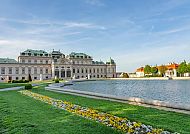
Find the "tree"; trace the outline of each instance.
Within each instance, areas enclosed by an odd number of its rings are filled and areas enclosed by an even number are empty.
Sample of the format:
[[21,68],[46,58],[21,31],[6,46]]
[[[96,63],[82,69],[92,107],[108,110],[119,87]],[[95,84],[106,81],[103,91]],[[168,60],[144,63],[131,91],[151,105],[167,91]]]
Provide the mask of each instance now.
[[150,65],[146,65],[144,69],[144,73],[146,74],[150,74],[151,73],[151,69]]
[[163,76],[164,76],[166,70],[167,70],[166,66],[162,65],[161,65],[159,69],[160,74]]
[[129,75],[126,73],[122,73],[122,78],[129,78]]
[[31,75],[29,73],[28,80],[30,83],[32,80]]
[[181,63],[178,68],[177,71],[180,75],[180,76],[184,76],[185,75],[183,74],[188,72],[188,67],[186,61],[185,61],[181,62]]
[[154,74],[154,75],[158,73],[158,71],[157,67],[152,67],[151,69],[151,73]]
[[187,66],[187,72],[190,73],[190,63],[188,63]]

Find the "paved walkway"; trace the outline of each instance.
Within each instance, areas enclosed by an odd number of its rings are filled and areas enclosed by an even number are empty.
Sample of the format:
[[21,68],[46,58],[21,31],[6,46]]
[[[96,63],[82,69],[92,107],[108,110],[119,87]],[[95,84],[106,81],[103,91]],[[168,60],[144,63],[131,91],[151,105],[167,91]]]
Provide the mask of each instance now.
[[24,89],[24,86],[19,86],[21,87],[14,87],[8,88],[0,89],[0,91],[6,91],[17,90]]

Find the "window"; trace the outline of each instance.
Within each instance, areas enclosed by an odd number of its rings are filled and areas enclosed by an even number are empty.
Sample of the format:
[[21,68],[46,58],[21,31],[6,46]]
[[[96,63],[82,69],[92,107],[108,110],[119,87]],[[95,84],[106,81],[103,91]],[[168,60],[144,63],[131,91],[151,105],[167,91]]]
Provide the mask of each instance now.
[[15,73],[18,74],[19,74],[19,68],[17,66],[15,69]]
[[37,60],[34,60],[34,63],[37,63]]
[[103,69],[101,67],[101,73],[103,73]]
[[73,69],[73,73],[75,73],[75,69]]
[[43,68],[40,68],[40,74],[43,74]]
[[25,61],[26,60],[22,59],[22,63],[25,63]]
[[25,74],[25,68],[22,68],[22,74]]
[[86,73],[88,73],[88,69],[86,69]]
[[94,74],[96,72],[94,68]]
[[79,69],[77,69],[77,73],[79,73]]
[[48,68],[46,68],[46,74],[48,74]]
[[91,74],[91,69],[89,70],[90,72]]
[[5,67],[1,67],[1,74],[5,74]]
[[82,74],[84,72],[82,68],[81,71]]
[[46,60],[46,64],[48,64],[48,60]]
[[31,59],[30,60],[29,58],[28,63],[31,63]]
[[35,80],[37,80],[37,77],[34,77]]
[[99,73],[99,69],[97,69],[97,73]]
[[37,74],[37,68],[35,66],[34,70],[34,74]]
[[16,81],[17,80],[20,78],[16,77]]
[[41,65],[43,62],[43,60],[40,60]]
[[29,67],[28,70],[28,74],[31,74],[31,67]]
[[25,80],[25,77],[22,77],[22,80]]

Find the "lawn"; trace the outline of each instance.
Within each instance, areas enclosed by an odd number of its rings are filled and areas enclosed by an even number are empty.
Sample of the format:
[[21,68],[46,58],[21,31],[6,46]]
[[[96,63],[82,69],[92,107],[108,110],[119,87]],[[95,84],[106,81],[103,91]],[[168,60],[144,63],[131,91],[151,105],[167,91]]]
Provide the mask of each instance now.
[[60,134],[58,133],[67,134],[83,134],[87,133],[108,134],[112,133],[115,134],[119,134],[122,132],[119,132],[110,128],[93,121],[88,120],[65,111],[60,109],[58,109],[47,104],[42,103],[44,102],[37,101],[29,97],[23,96],[19,93],[16,91],[8,91],[6,92],[1,92],[0,97],[0,133],[19,133],[38,134],[42,133],[49,134]]
[[24,86],[26,84],[24,83],[0,83],[0,89],[13,87]]
[[[90,133],[99,134],[117,134],[122,133],[93,121],[86,119],[56,108],[44,103],[22,95],[16,91],[8,91],[6,92],[1,92],[0,97],[0,133],[53,133],[78,134],[92,134]],[[122,117],[128,117],[129,120],[137,121],[154,126],[154,127],[163,128],[170,131],[175,131],[179,132],[183,134],[188,134],[190,131],[190,115],[181,114],[172,112],[168,112],[150,108],[147,108],[120,103],[94,99],[92,99],[70,95],[68,95],[46,91],[43,86],[31,90],[34,92],[52,97],[53,98],[69,101],[75,104],[88,107]]]
[[[0,89],[14,87],[23,86],[28,83],[0,83]],[[51,83],[54,81],[50,80],[46,80],[42,81],[33,81],[29,83],[32,84],[42,84],[47,85],[47,83]]]

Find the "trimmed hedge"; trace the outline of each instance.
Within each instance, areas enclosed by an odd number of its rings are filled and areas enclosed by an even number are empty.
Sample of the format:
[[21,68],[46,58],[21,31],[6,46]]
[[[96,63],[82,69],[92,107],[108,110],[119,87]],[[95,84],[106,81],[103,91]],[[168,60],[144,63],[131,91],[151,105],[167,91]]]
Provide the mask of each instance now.
[[55,79],[55,83],[59,83],[59,79]]
[[32,85],[31,84],[27,84],[26,86],[25,84],[25,89],[32,89]]
[[28,83],[30,81],[28,80],[12,80],[12,83]]

